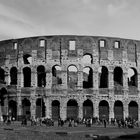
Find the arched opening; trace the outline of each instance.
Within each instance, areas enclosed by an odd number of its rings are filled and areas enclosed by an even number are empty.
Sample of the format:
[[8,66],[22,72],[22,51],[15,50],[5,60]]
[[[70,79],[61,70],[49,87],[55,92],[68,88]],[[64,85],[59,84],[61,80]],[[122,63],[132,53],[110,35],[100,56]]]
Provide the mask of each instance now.
[[24,54],[23,57],[24,64],[31,64],[32,62],[32,58],[30,54]]
[[86,118],[92,118],[93,116],[93,104],[91,100],[87,99],[88,100],[84,101],[83,106],[83,117]]
[[72,99],[70,99],[67,103],[67,118],[70,119],[77,119],[78,117],[78,104],[76,100]]
[[138,106],[137,102],[133,101],[131,101],[128,106],[129,112],[129,117],[133,119],[138,120]]
[[88,67],[85,67],[83,70],[83,88],[92,88],[93,86],[93,72],[92,68]]
[[31,87],[31,69],[29,67],[25,67],[24,69],[23,67],[23,71],[24,81],[24,87]]
[[7,94],[7,90],[5,88],[1,88],[3,89],[0,89],[0,105],[3,106],[4,106],[4,101],[6,97],[4,96]]
[[26,98],[24,98],[22,101],[22,115],[26,117],[28,119],[30,119],[30,114],[31,116],[30,109],[31,104],[30,101]]
[[99,75],[100,83],[99,88],[108,88],[108,71],[107,67],[103,66],[99,68]]
[[128,71],[128,85],[129,87],[133,86],[137,87],[137,72],[135,68],[129,68]]
[[56,65],[52,67],[52,85],[58,85],[62,84],[61,71],[61,67],[57,65]]
[[101,102],[100,100],[99,107],[99,119],[102,120],[104,119],[109,120],[109,105],[107,101],[103,100]]
[[8,108],[9,116],[11,116],[13,119],[13,116],[16,120],[17,118],[17,102],[12,100],[10,100],[8,104]]
[[17,68],[16,67],[12,67],[10,71],[10,76],[11,80],[10,84],[13,85],[17,85]]
[[38,83],[38,87],[45,87],[46,85],[46,76],[45,67],[43,66],[38,66],[37,69],[37,75],[38,81],[37,79]]
[[5,73],[4,69],[0,68],[0,83],[4,83],[5,79]]
[[72,88],[76,88],[78,83],[78,72],[77,74],[78,71],[76,66],[72,65],[68,67],[68,73],[67,71],[68,75],[68,87],[74,89]]
[[114,106],[114,115],[115,119],[119,120],[122,119],[123,119],[123,103],[120,101],[115,101]]
[[38,98],[36,101],[36,117],[45,117],[45,111],[46,109],[45,104],[42,98]]
[[114,70],[114,82],[115,86],[119,85],[123,86],[123,72],[121,67],[116,67]]
[[60,102],[58,100],[54,100],[53,102],[52,100],[52,119],[54,120],[58,120],[58,119],[60,116]]
[[93,62],[93,58],[91,54],[86,54],[83,56],[82,63],[87,64],[92,64]]

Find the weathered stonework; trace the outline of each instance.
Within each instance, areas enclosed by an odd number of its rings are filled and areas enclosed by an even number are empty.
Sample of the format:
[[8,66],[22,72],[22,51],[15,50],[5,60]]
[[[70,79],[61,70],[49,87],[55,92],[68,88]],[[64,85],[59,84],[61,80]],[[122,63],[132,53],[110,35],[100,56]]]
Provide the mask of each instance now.
[[[13,116],[17,116],[26,115],[30,117],[33,116],[37,116],[37,107],[40,111],[39,105],[37,105],[37,99],[43,99],[45,112],[45,117],[50,118],[60,117],[63,119],[70,117],[75,117],[74,115],[68,116],[69,113],[73,108],[78,111],[76,117],[81,119],[85,116],[90,117],[98,117],[102,119],[104,115],[108,119],[116,117],[135,117],[131,114],[136,113],[135,119],[140,120],[140,101],[139,103],[140,95],[140,41],[127,39],[118,38],[86,36],[68,36],[50,36],[22,38],[21,39],[0,41],[0,67],[4,72],[4,80],[5,84],[1,83],[0,85],[1,89],[5,88],[8,92],[3,96],[7,97],[2,108],[2,114],[5,115],[9,113],[7,107],[13,111]],[[84,84],[84,80],[83,69],[87,67],[91,68],[92,78],[88,76],[88,88],[83,88]],[[10,71],[12,67],[17,67],[17,84],[12,85]],[[135,78],[131,78],[133,83],[130,87],[128,83],[128,72],[129,68],[133,69],[136,73]],[[99,68],[104,66],[107,71],[107,79],[105,78],[101,82],[101,73]],[[90,55],[92,59],[91,63],[87,62],[83,64],[83,56]],[[15,112],[12,107],[8,107],[8,101],[15,101],[17,108]],[[53,66],[57,66],[61,67],[59,75],[53,74]],[[71,65],[76,67],[77,71],[72,73],[70,77],[68,69]],[[37,71],[38,66],[43,66],[45,69],[44,76],[41,78],[38,77],[44,72]],[[69,41],[75,41],[75,46],[74,50],[69,50]],[[115,78],[115,68],[119,66],[118,73],[118,78],[120,75],[122,70],[122,75],[121,79]],[[68,105],[69,100],[74,100],[78,105]],[[115,108],[123,112],[123,114],[115,114]],[[104,40],[105,44],[104,47],[100,47],[100,40]],[[44,40],[45,44],[43,47],[39,45],[40,40]],[[119,48],[115,48],[114,42],[119,41]],[[91,101],[92,105],[87,104],[83,105],[85,101]],[[107,83],[107,86],[101,85],[101,84],[105,79]],[[23,102],[24,99],[29,100],[30,104],[26,102],[26,106]],[[13,43],[17,42],[17,48],[14,49]],[[29,71],[31,71],[31,79],[27,76]],[[53,105],[53,101],[57,101],[60,103]],[[30,82],[30,86],[24,86],[29,82]],[[31,57],[31,62],[27,59]],[[69,81],[73,79],[73,84]],[[102,112],[104,108],[107,112]],[[129,103],[133,102],[132,107]],[[89,83],[92,84],[89,88]],[[136,112],[133,112],[133,107]],[[77,75],[77,82],[76,78],[75,74]],[[42,100],[41,102],[41,108],[42,106]],[[57,113],[55,115],[55,109]]]

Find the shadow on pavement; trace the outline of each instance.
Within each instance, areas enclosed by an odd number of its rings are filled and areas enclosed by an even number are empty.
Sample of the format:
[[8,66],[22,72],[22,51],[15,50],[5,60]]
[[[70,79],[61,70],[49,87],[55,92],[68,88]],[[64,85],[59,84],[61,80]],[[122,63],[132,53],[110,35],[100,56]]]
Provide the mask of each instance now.
[[139,133],[128,135],[124,135],[111,139],[112,140],[140,140],[140,132],[137,132]]

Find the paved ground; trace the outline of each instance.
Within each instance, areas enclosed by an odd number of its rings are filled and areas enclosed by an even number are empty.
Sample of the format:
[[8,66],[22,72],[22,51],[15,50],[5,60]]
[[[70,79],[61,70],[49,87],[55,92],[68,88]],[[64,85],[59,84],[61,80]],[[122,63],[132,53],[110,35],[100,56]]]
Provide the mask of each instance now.
[[[40,139],[39,140],[61,140],[67,139],[68,140],[87,140],[92,138],[86,138],[85,136],[90,134],[90,135],[109,136],[111,140],[112,139],[119,136],[123,135],[127,135],[139,133],[140,132],[140,128],[135,128],[131,129],[127,128],[119,128],[116,126],[107,126],[107,128],[104,128],[103,125],[94,125],[91,127],[86,127],[83,125],[81,125],[77,127],[68,127],[67,123],[64,127],[58,127],[55,123],[55,126],[51,127],[46,127],[45,125],[41,126],[30,126],[30,124],[27,125],[29,126],[21,126],[19,122],[15,122],[15,123],[8,126],[6,125],[1,124],[0,127],[0,139],[3,140],[29,140],[31,139],[36,140]],[[124,138],[123,140],[125,140]]]

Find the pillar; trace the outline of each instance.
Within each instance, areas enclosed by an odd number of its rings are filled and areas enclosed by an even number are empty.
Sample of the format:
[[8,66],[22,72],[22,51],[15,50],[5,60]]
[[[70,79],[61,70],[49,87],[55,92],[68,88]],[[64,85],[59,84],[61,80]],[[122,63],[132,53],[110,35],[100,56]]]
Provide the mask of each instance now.
[[109,70],[108,81],[108,87],[109,89],[113,89],[114,87],[114,75],[113,70]]
[[49,99],[49,97],[46,97],[44,100],[45,104],[46,110],[45,109],[46,118],[51,118],[51,105]]
[[5,79],[6,85],[10,85],[10,72],[9,71],[5,73]]
[[61,72],[62,78],[62,83],[63,89],[67,89],[67,71],[62,70],[62,74]]
[[128,75],[126,71],[124,74],[123,72],[123,84],[124,90],[128,90]]
[[17,79],[17,83],[18,87],[23,87],[24,83],[23,84],[24,81],[23,76],[23,72],[22,68],[19,68],[18,71]]
[[79,107],[78,118],[82,119],[83,117],[83,106],[82,102],[79,102],[78,106],[79,104]]
[[30,107],[31,117],[34,117],[35,119],[36,113],[36,95],[35,97],[36,93],[36,90],[34,89],[32,89],[30,98],[31,106]]
[[124,110],[123,108],[123,113],[124,119],[128,117],[129,116],[128,103],[129,102],[125,101],[123,106]]
[[37,72],[36,68],[33,68],[31,74],[31,86],[33,87],[37,87]]
[[19,118],[22,114],[22,107],[21,94],[21,89],[17,89],[17,115]]
[[137,86],[138,84],[138,91],[140,91],[140,73],[138,73],[137,77],[138,75],[138,81],[137,79],[138,83]]
[[114,102],[112,101],[110,102],[109,111],[109,121],[111,121],[111,118],[114,118]]
[[36,98],[35,97],[31,97],[30,99],[31,103],[30,111],[31,113],[31,117],[35,118],[36,114]]
[[67,116],[67,105],[65,101],[64,100],[66,99],[62,99],[60,105],[60,117],[62,120],[66,120]]
[[98,89],[99,87],[99,75],[98,70],[94,71],[93,72],[93,85],[94,89]]
[[47,71],[46,76],[46,89],[51,89],[52,85],[52,75],[51,71]]
[[92,116],[99,118],[99,102],[98,101],[94,101],[93,103],[94,105],[94,115]]
[[83,87],[83,72],[82,71],[78,71],[78,89],[82,89]]
[[8,106],[9,108],[8,103],[8,99],[7,97],[4,101],[4,111],[5,109],[4,114],[7,115],[8,115],[9,112],[7,111],[9,111]]
[[109,69],[108,81],[109,95],[109,97],[114,97],[114,76],[113,69],[112,67],[110,71]]

